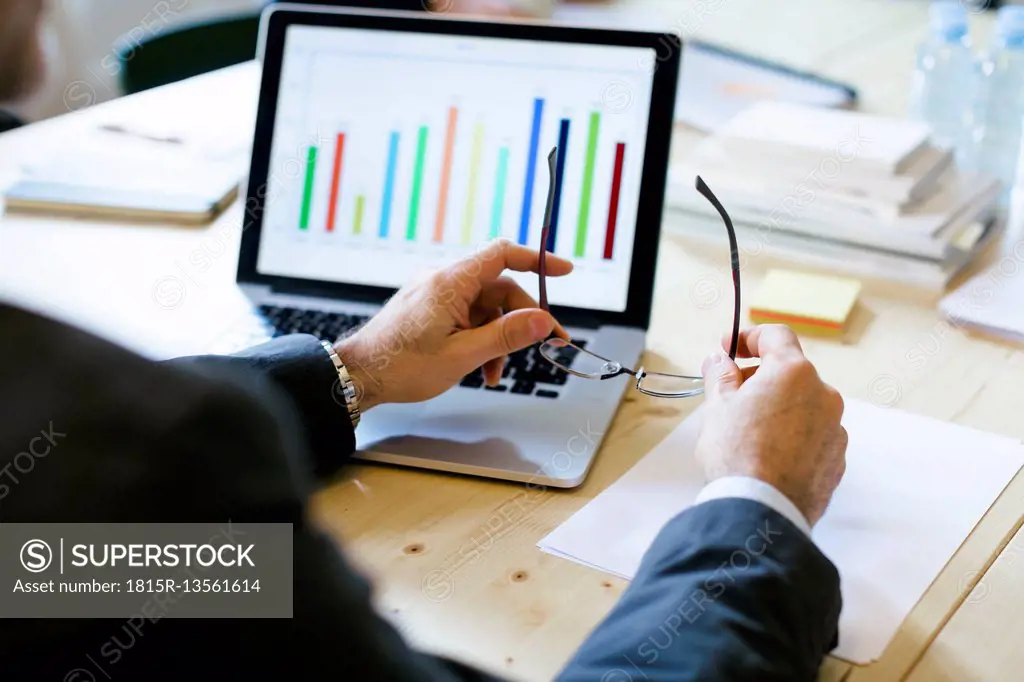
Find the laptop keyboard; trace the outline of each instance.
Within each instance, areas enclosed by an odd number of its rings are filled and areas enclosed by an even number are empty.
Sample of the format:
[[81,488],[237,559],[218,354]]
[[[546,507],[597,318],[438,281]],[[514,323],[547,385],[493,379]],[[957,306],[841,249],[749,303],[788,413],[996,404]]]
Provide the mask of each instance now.
[[271,329],[267,332],[274,338],[294,333],[309,334],[321,339],[336,340],[369,320],[368,316],[285,307],[260,305],[259,312]]
[[[555,399],[559,397],[559,389],[567,382],[569,375],[546,360],[539,352],[539,346],[535,345],[511,354],[504,369],[501,382],[495,387],[485,386],[482,370],[478,369],[466,376],[460,383],[460,387],[521,395],[532,395],[540,398]],[[266,305],[261,305],[258,309],[260,319],[268,335],[274,338],[294,333],[309,334],[322,339],[339,339],[368,321],[368,316]],[[559,350],[559,360],[563,364],[570,367],[576,354],[575,349],[567,347]],[[581,348],[586,348],[586,340],[573,339],[573,344]]]
[[[504,369],[501,382],[496,386],[485,386],[482,369],[478,369],[466,376],[460,383],[461,387],[523,395],[532,395],[542,398],[554,399],[559,397],[559,388],[567,382],[569,375],[546,360],[539,352],[539,346],[535,345],[511,354]],[[577,351],[569,347],[559,350],[559,361],[566,366],[571,366]],[[587,342],[583,340],[573,339],[572,343],[581,348],[585,348]]]

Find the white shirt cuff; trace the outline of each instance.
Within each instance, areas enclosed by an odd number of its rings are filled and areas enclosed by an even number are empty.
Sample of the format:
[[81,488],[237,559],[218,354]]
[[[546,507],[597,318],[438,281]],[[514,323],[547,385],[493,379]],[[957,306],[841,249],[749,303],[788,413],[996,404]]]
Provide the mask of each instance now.
[[806,518],[786,496],[773,486],[756,478],[741,476],[727,476],[713,481],[705,486],[698,495],[694,505],[718,499],[731,498],[747,499],[762,503],[785,517],[810,537],[812,529]]

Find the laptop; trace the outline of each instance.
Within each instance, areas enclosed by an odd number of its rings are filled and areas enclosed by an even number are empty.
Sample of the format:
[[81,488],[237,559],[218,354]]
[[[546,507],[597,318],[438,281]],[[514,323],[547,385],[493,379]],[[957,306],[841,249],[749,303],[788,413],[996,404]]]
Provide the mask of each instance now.
[[[387,13],[276,5],[265,11],[261,32],[263,72],[237,279],[255,312],[237,346],[288,333],[309,333],[324,339],[340,338],[368,320],[401,285],[420,271],[448,265],[498,236],[539,248],[548,181],[546,157],[555,145],[566,155],[552,224],[554,252],[575,261],[575,273],[547,285],[551,310],[580,345],[623,363],[638,363],[649,323],[681,47],[674,35],[458,19],[424,13]],[[532,348],[512,355],[499,387],[486,388],[479,370],[438,398],[421,404],[380,406],[364,415],[357,434],[359,459],[566,488],[583,482],[619,404],[628,381],[591,381],[555,369]],[[537,292],[537,275],[511,273],[527,291]]]

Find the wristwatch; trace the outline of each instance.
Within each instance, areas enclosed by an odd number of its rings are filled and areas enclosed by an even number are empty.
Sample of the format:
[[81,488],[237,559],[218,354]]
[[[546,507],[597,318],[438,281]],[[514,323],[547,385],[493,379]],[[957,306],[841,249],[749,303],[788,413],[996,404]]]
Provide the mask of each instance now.
[[359,407],[358,393],[350,374],[331,343],[321,339],[322,345],[333,363],[338,375],[338,382],[336,386],[341,389],[334,392],[336,397],[340,394],[344,401],[353,428],[357,427],[361,418],[361,413]]

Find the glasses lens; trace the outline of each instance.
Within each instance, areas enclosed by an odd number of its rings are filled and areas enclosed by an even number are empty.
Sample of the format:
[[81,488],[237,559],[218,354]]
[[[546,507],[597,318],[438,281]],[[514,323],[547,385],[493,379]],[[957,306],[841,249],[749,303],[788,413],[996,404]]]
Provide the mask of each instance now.
[[554,338],[543,343],[540,348],[541,355],[552,363],[571,373],[589,378],[597,378],[618,373],[621,368],[619,364],[577,347],[562,339]]
[[704,382],[702,378],[659,373],[655,372],[647,372],[640,381],[638,387],[642,392],[659,397],[689,397],[702,394],[704,390]]

